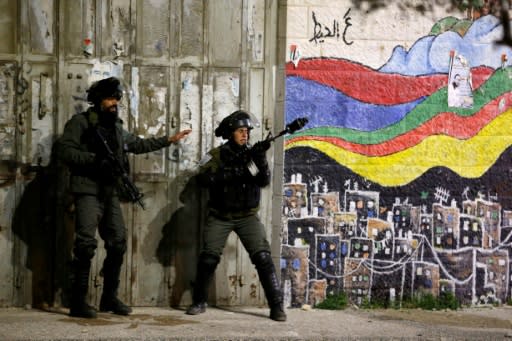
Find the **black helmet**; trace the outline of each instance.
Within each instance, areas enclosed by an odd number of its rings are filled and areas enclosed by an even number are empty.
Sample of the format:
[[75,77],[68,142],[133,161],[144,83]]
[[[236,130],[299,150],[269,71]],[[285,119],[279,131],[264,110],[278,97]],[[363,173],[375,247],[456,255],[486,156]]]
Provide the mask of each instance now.
[[100,80],[93,83],[88,90],[87,101],[96,105],[100,103],[103,99],[111,97],[115,98],[120,101],[123,93],[122,88],[120,81],[114,77],[110,77],[105,79]]
[[242,110],[238,110],[223,119],[219,125],[215,130],[215,136],[220,137],[224,139],[229,139],[234,131],[239,128],[244,127],[248,128],[250,130],[254,128],[254,125],[258,126],[257,120],[250,114]]

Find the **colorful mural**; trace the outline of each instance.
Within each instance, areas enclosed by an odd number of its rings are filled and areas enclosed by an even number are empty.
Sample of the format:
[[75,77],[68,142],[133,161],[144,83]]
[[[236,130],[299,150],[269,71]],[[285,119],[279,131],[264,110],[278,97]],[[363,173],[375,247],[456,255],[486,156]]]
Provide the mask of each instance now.
[[[305,129],[288,137],[285,143],[285,172],[281,271],[287,306],[294,307],[321,302],[329,294],[345,292],[354,303],[359,304],[366,300],[394,301],[420,293],[430,293],[436,296],[445,291],[453,292],[462,304],[503,303],[511,298],[512,178],[512,68],[508,63],[512,48],[494,43],[502,36],[503,28],[496,17],[488,15],[473,21],[448,17],[439,21],[410,47],[396,46],[387,61],[378,68],[337,56],[297,57],[300,46],[290,46],[290,60],[286,67],[286,122],[305,115],[310,120]],[[463,106],[449,106],[448,94],[459,86],[452,74],[456,60],[467,66],[466,85],[471,86],[470,101]],[[331,38],[350,43],[345,34],[353,21],[347,21],[350,12],[346,11],[344,31],[335,21],[329,36],[316,25],[322,20],[311,10],[311,26],[315,28],[310,44],[319,44],[321,39]]]

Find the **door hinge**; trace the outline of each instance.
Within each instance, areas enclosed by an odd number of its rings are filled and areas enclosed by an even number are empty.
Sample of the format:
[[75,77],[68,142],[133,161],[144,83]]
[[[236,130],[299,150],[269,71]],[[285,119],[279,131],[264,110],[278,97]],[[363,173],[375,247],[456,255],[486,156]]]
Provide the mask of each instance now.
[[101,286],[102,282],[101,284],[102,281],[100,280],[98,275],[96,275],[95,277],[94,275],[93,284],[95,288],[96,286],[96,288]]
[[20,288],[22,287],[23,281],[23,276],[19,275],[18,274],[15,278],[14,283],[15,288],[19,289]]

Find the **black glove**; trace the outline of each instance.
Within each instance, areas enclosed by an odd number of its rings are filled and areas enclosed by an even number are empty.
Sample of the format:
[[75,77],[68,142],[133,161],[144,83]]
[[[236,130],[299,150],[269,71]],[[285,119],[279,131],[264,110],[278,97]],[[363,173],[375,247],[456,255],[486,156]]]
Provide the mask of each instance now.
[[259,156],[263,154],[270,148],[271,144],[272,143],[268,140],[263,140],[254,144],[254,145],[250,150],[252,156]]

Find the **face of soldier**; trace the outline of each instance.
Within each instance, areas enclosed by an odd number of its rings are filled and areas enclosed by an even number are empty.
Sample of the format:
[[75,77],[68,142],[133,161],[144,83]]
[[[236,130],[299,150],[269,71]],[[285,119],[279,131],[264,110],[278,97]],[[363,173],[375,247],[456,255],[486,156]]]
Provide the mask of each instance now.
[[118,118],[118,99],[113,97],[108,97],[101,100],[100,105],[99,122],[102,126],[109,127],[114,126]]
[[249,139],[249,129],[246,127],[239,127],[241,128],[237,128],[233,133],[233,138],[234,142],[238,144],[240,146],[242,146],[248,143]]
[[117,114],[118,108],[118,99],[114,97],[109,97],[102,99],[102,100],[100,104],[100,109],[102,112],[109,113]]

